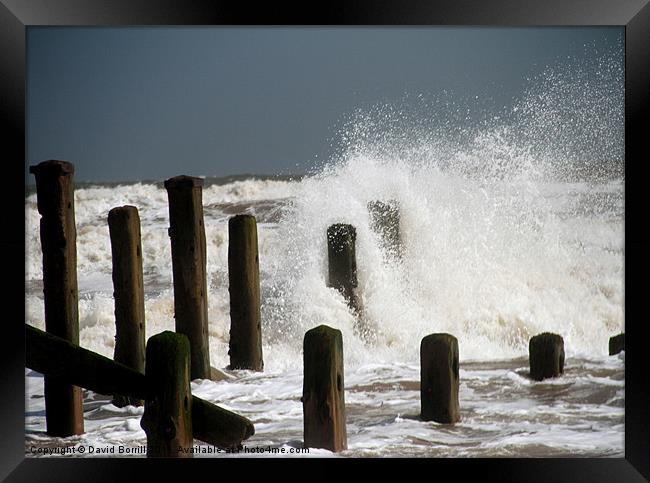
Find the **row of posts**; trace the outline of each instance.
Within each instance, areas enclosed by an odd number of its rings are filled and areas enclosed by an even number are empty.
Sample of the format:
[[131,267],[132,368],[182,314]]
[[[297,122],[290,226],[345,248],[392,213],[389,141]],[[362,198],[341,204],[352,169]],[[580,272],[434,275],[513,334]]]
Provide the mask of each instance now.
[[[206,270],[206,247],[202,200],[202,178],[179,176],[164,182],[168,193],[173,276],[175,330],[189,341],[189,379],[210,379],[213,373],[209,359]],[[76,233],[74,207],[74,166],[69,162],[53,160],[29,167],[36,179],[38,210],[41,216],[40,230],[43,259],[43,282],[46,331],[76,345],[79,341],[78,295],[76,263]],[[145,321],[143,265],[139,213],[135,206],[123,206],[111,209],[108,216],[113,266],[112,273],[114,290],[116,333],[114,360],[141,373],[145,371]],[[230,368],[262,371],[263,367],[262,351],[257,230],[255,218],[249,215],[239,215],[229,219],[229,282],[231,317],[230,350]],[[54,436],[67,436],[84,433],[82,397],[81,388],[66,383],[63,377],[44,376],[47,433]],[[130,404],[141,405],[143,401],[115,394],[113,401],[118,407]]]
[[[304,338],[304,375],[302,400],[304,417],[304,447],[324,448],[337,452],[347,449],[347,436],[346,431],[342,333],[338,330],[322,325],[308,331]],[[433,421],[444,424],[453,424],[460,421],[459,388],[459,351],[457,338],[450,334],[438,333],[423,337],[420,347],[420,420]],[[563,338],[557,334],[545,332],[531,338],[529,342],[529,356],[530,378],[537,381],[561,376],[564,371],[565,354]],[[610,338],[609,355],[614,355],[624,350],[624,333]]]
[[[145,321],[140,222],[137,208],[132,206],[112,208],[108,216],[112,255],[116,327],[115,360],[139,372],[152,376],[153,392],[161,391],[158,403],[145,408],[142,425],[152,432],[157,428],[164,433],[172,430],[151,424],[162,419],[151,415],[157,412],[177,413],[190,398],[189,379],[211,379],[212,370],[209,359],[206,270],[206,247],[202,200],[203,179],[179,175],[164,182],[168,193],[173,274],[175,330],[187,337],[181,340],[161,334],[151,339],[145,351]],[[38,211],[41,215],[40,231],[43,256],[43,277],[46,331],[77,345],[79,341],[74,204],[73,164],[63,161],[47,161],[29,168],[36,178]],[[304,373],[303,396],[305,446],[339,451],[346,448],[342,335],[337,329],[321,326],[307,332],[304,341]],[[257,229],[255,218],[249,215],[237,215],[229,220],[228,260],[231,326],[229,347],[230,369],[263,370]],[[421,418],[452,424],[459,420],[458,389],[458,342],[451,334],[433,334],[422,339],[420,351],[421,367]],[[350,224],[334,224],[327,229],[329,270],[328,285],[340,291],[354,314],[360,317],[362,309],[356,290],[358,284],[355,249],[356,229]],[[81,389],[55,377],[45,376],[45,392],[47,432],[58,437],[84,433]],[[529,345],[531,378],[538,380],[562,374],[564,362],[563,340],[559,335],[546,333],[532,338]],[[400,259],[403,251],[399,230],[399,212],[395,202],[373,202],[368,205],[372,229],[383,238],[387,258]],[[623,334],[610,339],[610,355],[624,350],[624,338]],[[142,404],[141,400],[115,394],[115,405]]]

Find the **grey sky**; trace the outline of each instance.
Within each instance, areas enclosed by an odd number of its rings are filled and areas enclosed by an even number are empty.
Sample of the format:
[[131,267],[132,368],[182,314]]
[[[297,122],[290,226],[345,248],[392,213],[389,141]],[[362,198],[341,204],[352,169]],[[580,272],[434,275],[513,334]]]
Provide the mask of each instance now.
[[444,89],[465,97],[490,98],[497,107],[507,105],[525,88],[525,79],[558,59],[583,52],[586,43],[610,47],[623,37],[622,28],[448,28],[431,27],[411,28],[216,27],[78,28],[34,27],[28,29],[27,60],[27,156],[29,165],[48,159],[64,159],[75,163],[77,181],[161,180],[179,174],[222,176],[234,174],[299,174],[331,155],[336,125],[356,108],[397,100],[407,94],[433,94]]

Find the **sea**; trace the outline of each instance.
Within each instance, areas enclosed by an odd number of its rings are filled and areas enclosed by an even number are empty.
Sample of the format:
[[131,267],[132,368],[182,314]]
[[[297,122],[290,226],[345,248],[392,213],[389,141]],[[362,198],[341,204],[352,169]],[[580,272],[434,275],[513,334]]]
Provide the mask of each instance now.
[[[608,338],[624,331],[624,215],[623,70],[621,59],[604,56],[599,65],[572,62],[549,67],[541,76],[529,79],[522,95],[500,111],[479,98],[461,99],[451,93],[406,95],[401,101],[355,110],[336,128],[334,155],[302,175],[221,177],[203,173],[179,173],[204,177],[203,200],[206,239],[210,362],[229,376],[222,381],[192,380],[193,394],[251,419],[256,431],[239,453],[209,452],[206,444],[194,457],[396,457],[624,457],[625,352],[609,356]],[[112,358],[115,340],[111,253],[107,216],[111,208],[130,204],[138,208],[141,222],[147,338],[174,327],[172,272],[167,195],[161,179],[149,181],[77,183],[75,195],[80,346]],[[142,457],[147,438],[140,424],[143,407],[115,407],[108,396],[84,390],[85,434],[58,439],[46,435],[42,374],[25,369],[25,455],[29,457]],[[339,329],[343,335],[345,395],[348,449],[338,453],[303,447],[302,377],[303,365],[302,343],[305,331],[322,324]],[[264,372],[228,371],[229,309],[227,252],[229,218],[242,212],[256,216],[258,230]],[[458,339],[460,359],[460,422],[450,425],[420,420],[420,341],[426,334],[448,332]],[[356,229],[357,293],[374,332],[371,343],[355,331],[355,319],[342,295],[327,285],[327,227],[335,223],[351,223]],[[26,323],[44,329],[42,264],[36,194],[29,186],[25,198],[26,236]],[[528,378],[528,339],[544,331],[562,335],[567,359],[562,376],[537,382]],[[373,230],[367,206],[374,200],[399,205],[402,256],[392,257],[382,236]]]

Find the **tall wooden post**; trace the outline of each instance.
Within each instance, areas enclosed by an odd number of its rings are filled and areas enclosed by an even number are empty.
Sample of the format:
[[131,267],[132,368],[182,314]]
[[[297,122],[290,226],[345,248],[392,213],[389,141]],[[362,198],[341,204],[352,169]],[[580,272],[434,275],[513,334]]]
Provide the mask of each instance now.
[[191,449],[193,444],[192,419],[192,398],[190,382],[190,345],[186,336],[169,331],[165,331],[150,338],[147,344],[146,355],[146,377],[148,393],[141,424],[147,435],[147,457],[192,457]]
[[308,331],[304,338],[304,370],[303,393],[302,397],[304,420],[304,447],[323,448],[336,452],[347,449],[347,440],[345,410],[343,352],[342,336],[341,331],[322,325]]
[[398,203],[394,200],[388,202],[376,201],[372,201],[368,203],[368,209],[370,217],[370,225],[372,230],[380,237],[384,250],[387,259],[399,260],[402,257],[403,247],[401,239],[400,224],[400,216]]
[[[116,334],[114,360],[123,364],[139,372],[144,373],[145,365],[145,313],[140,221],[137,208],[133,206],[124,206],[111,209],[108,216],[112,255],[112,275],[114,290]],[[116,406],[122,407],[129,404],[138,406],[142,405],[142,400],[131,398],[121,395],[115,395],[113,402]]]
[[546,332],[531,338],[529,342],[529,351],[530,377],[535,380],[540,381],[547,378],[559,377],[563,372],[565,357],[563,338],[559,335]]
[[[66,161],[50,160],[30,167],[30,173],[35,174],[37,190],[37,207],[41,216],[40,225],[40,234],[43,257],[43,276],[45,319],[46,331],[78,345],[79,341],[78,296],[76,265],[76,233],[74,207],[74,165]],[[82,397],[81,388],[64,383],[60,378],[45,376],[44,383],[46,414],[46,424],[48,435],[64,437],[83,433],[84,429]]]
[[351,224],[334,224],[329,227],[327,231],[328,249],[328,286],[335,288],[344,296],[350,308],[355,314],[360,315],[361,309],[360,302],[354,290],[358,285],[355,247],[356,239],[356,229]]
[[168,192],[170,223],[169,233],[171,241],[174,293],[174,303],[176,332],[186,335],[189,339],[191,350],[191,379],[210,379],[210,369],[208,331],[207,293],[206,270],[206,245],[203,218],[202,195],[203,179],[183,175],[166,180],[164,184]]
[[255,217],[250,215],[237,215],[229,219],[229,240],[228,255],[230,310],[231,323],[229,347],[230,369],[248,369],[258,371],[263,371],[260,299],[259,265],[257,227]]
[[426,336],[422,339],[420,351],[421,367],[421,418],[425,421],[434,421],[447,424],[454,423],[460,420],[459,399],[459,356],[457,339],[449,334],[440,333]]

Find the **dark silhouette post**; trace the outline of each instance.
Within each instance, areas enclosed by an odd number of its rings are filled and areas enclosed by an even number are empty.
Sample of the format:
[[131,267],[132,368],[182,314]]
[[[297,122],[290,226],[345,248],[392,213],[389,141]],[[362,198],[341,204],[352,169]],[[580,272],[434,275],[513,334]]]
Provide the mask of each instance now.
[[434,421],[448,424],[460,421],[459,398],[459,355],[457,338],[449,334],[440,333],[426,336],[422,339],[420,351],[421,367],[421,418],[426,421]]
[[615,336],[609,338],[609,355],[615,355],[625,350],[625,335],[626,334],[622,333]]
[[263,369],[260,298],[259,263],[257,229],[255,217],[251,215],[237,215],[229,219],[229,235],[228,258],[230,305],[231,324],[229,345],[230,369],[246,369],[259,371]]
[[537,381],[560,376],[563,372],[565,358],[563,338],[559,335],[546,332],[531,338],[529,342],[529,352],[530,374],[531,378]]
[[334,224],[329,227],[327,231],[328,249],[328,286],[335,288],[344,296],[350,308],[356,315],[360,315],[361,310],[360,303],[354,289],[358,286],[355,246],[356,242],[356,230],[351,224]]

